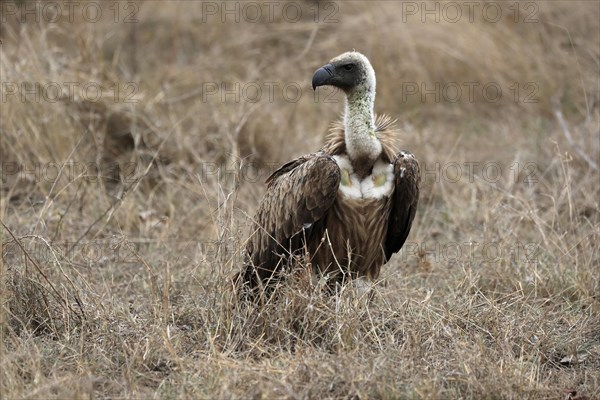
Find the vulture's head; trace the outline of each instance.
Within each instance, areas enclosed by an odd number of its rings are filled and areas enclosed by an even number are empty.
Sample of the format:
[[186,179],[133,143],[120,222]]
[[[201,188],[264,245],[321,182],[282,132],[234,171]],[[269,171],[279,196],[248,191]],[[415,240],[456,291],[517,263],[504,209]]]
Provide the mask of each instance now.
[[320,86],[324,86],[328,85],[338,87],[347,94],[357,91],[368,91],[370,92],[375,90],[375,73],[368,59],[362,54],[355,51],[351,51],[342,54],[334,58],[327,64],[316,70],[312,79],[312,84],[313,90]]

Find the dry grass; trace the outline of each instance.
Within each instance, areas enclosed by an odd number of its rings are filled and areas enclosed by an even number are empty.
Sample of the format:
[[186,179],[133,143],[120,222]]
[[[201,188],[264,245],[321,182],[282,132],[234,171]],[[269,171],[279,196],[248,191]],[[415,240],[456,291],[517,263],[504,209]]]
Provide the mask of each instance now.
[[[134,3],[139,6],[136,24],[113,23],[112,2],[103,3],[103,18],[92,24],[77,16],[73,22],[20,21],[3,7],[0,66],[3,99],[0,117],[2,173],[0,214],[2,222],[0,393],[3,398],[414,398],[600,399],[600,384],[599,129],[600,6],[588,1],[520,3],[520,20],[515,24],[510,3],[502,3],[504,17],[496,23],[486,22],[480,10],[490,2],[480,2],[470,23],[467,11],[458,23],[426,21],[403,12],[401,2],[338,2],[334,23],[313,22],[315,2],[292,2],[303,8],[303,18],[294,23],[281,17],[283,1],[271,21],[234,23],[202,12],[203,2],[119,2],[121,21]],[[383,268],[383,279],[369,305],[349,286],[336,298],[325,296],[304,273],[295,276],[260,310],[234,302],[229,279],[238,268],[249,220],[263,190],[261,183],[276,164],[320,147],[328,125],[343,110],[340,102],[315,101],[309,85],[312,72],[330,58],[353,47],[370,57],[378,75],[377,111],[397,116],[403,129],[402,145],[416,154],[425,170],[420,207],[406,249]],[[93,103],[78,90],[53,102],[8,93],[23,83],[96,83],[103,86],[104,98]],[[201,94],[211,84],[257,83],[264,91],[260,102]],[[406,94],[410,84],[446,87],[454,82],[465,89],[461,102]],[[497,102],[487,101],[478,89],[468,102],[465,83],[496,83],[505,95]],[[297,103],[285,99],[280,89],[286,84],[298,84],[302,92]],[[536,22],[521,21],[533,10],[525,6],[534,4]],[[18,2],[18,7],[40,8],[46,3]],[[321,1],[321,22],[333,8]],[[276,82],[273,101],[269,101],[267,82]],[[524,101],[533,86],[535,103]]]

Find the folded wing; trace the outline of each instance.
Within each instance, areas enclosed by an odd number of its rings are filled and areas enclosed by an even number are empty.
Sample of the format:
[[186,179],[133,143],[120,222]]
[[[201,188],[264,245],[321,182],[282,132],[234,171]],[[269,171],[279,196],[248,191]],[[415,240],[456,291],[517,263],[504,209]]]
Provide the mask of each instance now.
[[418,162],[412,153],[405,151],[400,151],[396,156],[394,162],[395,184],[395,188],[392,201],[392,208],[389,221],[385,249],[386,263],[391,256],[402,248],[410,231],[416,212],[419,196],[419,192],[420,170]]
[[286,263],[290,255],[302,248],[304,238],[309,236],[315,225],[321,223],[334,202],[338,191],[341,175],[338,165],[332,157],[323,152],[318,152],[301,157],[282,166],[267,179],[267,190],[258,208],[254,222],[254,231],[249,239],[246,249],[248,260],[240,276],[245,284],[254,287],[277,278],[278,274]]

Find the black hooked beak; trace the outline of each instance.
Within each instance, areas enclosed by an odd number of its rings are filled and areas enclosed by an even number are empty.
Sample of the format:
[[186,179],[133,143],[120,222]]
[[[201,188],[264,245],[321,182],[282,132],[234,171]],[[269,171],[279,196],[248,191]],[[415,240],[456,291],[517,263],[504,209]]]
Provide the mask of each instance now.
[[312,81],[312,86],[314,91],[318,86],[322,86],[328,84],[328,83],[334,75],[333,70],[334,72],[334,67],[332,64],[328,64],[316,70],[313,76]]

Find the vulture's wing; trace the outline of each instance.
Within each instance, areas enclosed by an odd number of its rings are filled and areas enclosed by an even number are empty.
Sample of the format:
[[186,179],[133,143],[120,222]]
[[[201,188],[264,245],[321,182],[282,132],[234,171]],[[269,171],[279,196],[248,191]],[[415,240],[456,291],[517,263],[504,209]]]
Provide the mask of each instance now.
[[385,248],[386,258],[386,262],[395,253],[401,249],[410,231],[412,223],[414,219],[417,207],[419,195],[420,170],[418,162],[412,153],[405,151],[401,151],[396,156],[394,163],[395,187],[392,202],[392,208],[389,222]]
[[256,286],[256,275],[264,282],[277,272],[288,255],[301,248],[304,236],[309,234],[311,227],[322,219],[333,204],[337,194],[341,177],[339,168],[334,158],[322,152],[318,152],[301,157],[282,166],[267,179],[267,190],[255,215],[254,230],[246,248],[249,259],[244,272],[244,281],[252,286]]

